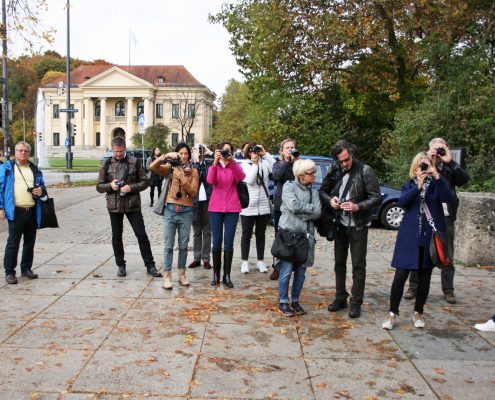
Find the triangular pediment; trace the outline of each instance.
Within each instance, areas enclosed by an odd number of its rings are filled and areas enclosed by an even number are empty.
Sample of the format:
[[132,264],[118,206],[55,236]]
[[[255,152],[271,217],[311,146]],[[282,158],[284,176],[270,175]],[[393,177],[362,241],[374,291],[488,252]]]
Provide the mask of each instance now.
[[90,79],[79,85],[80,88],[134,88],[153,87],[153,85],[146,81],[128,72],[123,70],[116,66],[115,66]]

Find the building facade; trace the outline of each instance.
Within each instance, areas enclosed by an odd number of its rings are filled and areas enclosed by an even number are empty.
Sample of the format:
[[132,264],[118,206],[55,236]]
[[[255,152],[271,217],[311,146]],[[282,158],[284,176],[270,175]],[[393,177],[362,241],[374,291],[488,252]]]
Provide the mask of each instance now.
[[[186,141],[191,144],[203,143],[210,138],[215,94],[205,86],[200,83],[182,66],[137,66],[91,65],[78,67],[71,72],[71,105],[67,104],[65,89],[61,87],[61,81],[65,86],[66,78],[62,76],[40,88],[38,94],[38,104],[36,112],[37,154],[40,161],[49,157],[64,157],[66,151],[67,123],[69,119],[75,133],[72,137],[72,151],[77,158],[99,158],[109,149],[112,138],[119,136],[125,137],[128,148],[132,146],[132,136],[140,131],[139,116],[144,115],[144,128],[161,123],[170,128],[169,142],[173,146],[179,142]],[[75,113],[64,112],[63,109],[78,109]]]

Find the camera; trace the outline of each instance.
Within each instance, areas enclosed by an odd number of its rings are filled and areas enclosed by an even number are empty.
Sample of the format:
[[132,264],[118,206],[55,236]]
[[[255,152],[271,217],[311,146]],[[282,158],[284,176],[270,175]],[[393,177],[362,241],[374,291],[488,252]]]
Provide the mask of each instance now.
[[420,166],[421,171],[427,171],[429,169],[429,165],[423,162],[422,162]]
[[27,188],[27,190],[32,196],[34,200],[38,199],[40,197],[32,194],[32,193],[34,189],[40,187],[39,185],[34,185],[36,186]]
[[296,149],[292,149],[291,151],[291,155],[294,157],[296,157],[296,158],[300,156],[300,152]]
[[176,199],[181,199],[182,197],[182,193],[179,191],[178,191],[175,196]]
[[205,150],[204,146],[200,145],[199,144],[198,149],[200,155],[204,155],[205,151]]
[[436,149],[437,154],[441,156],[445,156],[446,155],[446,151],[444,147],[440,147]]
[[256,154],[260,154],[258,153],[262,152],[263,148],[261,146],[257,145],[253,147],[251,151]]
[[227,159],[231,154],[229,150],[227,149],[222,149],[220,152],[220,153],[222,157],[222,158]]
[[[121,181],[117,181],[116,184],[119,188],[119,189],[123,187],[124,185],[125,187],[125,181],[123,180],[119,180]],[[127,194],[121,191],[119,191],[119,196],[121,197],[125,197],[126,195]]]
[[169,163],[173,168],[175,167],[179,167],[180,165],[180,161],[178,159],[174,158],[168,158],[163,161],[163,164],[165,164]]

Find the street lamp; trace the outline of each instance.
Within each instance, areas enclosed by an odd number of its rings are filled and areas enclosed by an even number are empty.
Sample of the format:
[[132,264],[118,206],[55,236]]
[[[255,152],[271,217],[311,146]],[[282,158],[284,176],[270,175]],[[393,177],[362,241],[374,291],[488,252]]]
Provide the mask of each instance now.
[[66,6],[67,10],[67,48],[66,67],[67,89],[67,110],[66,143],[66,165],[67,169],[72,169],[72,163],[73,155],[71,151],[72,140],[71,135],[71,123],[70,121],[72,113],[69,111],[71,107],[70,94],[71,83],[70,78],[70,0],[67,0]]

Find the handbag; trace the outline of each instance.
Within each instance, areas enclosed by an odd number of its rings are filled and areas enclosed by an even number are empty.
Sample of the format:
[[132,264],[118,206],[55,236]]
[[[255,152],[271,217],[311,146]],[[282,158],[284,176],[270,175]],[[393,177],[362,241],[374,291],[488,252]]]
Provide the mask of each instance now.
[[434,222],[426,202],[424,202],[424,208],[426,217],[432,229],[432,233],[429,246],[429,250],[430,258],[433,264],[440,269],[449,265],[452,263],[452,258],[449,251],[446,238],[444,232],[441,232],[436,229]]
[[162,190],[155,206],[153,210],[153,212],[161,216],[164,216],[165,201],[169,187],[169,183],[171,182],[171,177],[172,173],[170,175],[164,178],[162,184]]
[[59,228],[57,217],[55,212],[54,199],[47,196],[46,200],[40,200],[41,208],[41,218],[40,229],[45,228]]
[[282,260],[291,262],[297,265],[302,265],[307,261],[309,250],[309,245],[308,234],[305,232],[295,232],[281,228],[279,228],[271,248],[272,255],[277,258]]
[[237,191],[241,206],[242,209],[247,208],[249,205],[250,200],[248,188],[246,183],[242,181],[237,184]]
[[273,204],[272,200],[270,198],[267,187],[266,186],[262,175],[261,178],[258,173],[258,178],[260,178],[261,185],[267,197],[270,213],[271,218],[273,218],[274,213]]
[[339,217],[333,210],[334,209],[324,206],[322,208],[322,212],[320,218],[314,222],[316,228],[319,235],[326,238],[329,241],[333,241],[337,233]]

